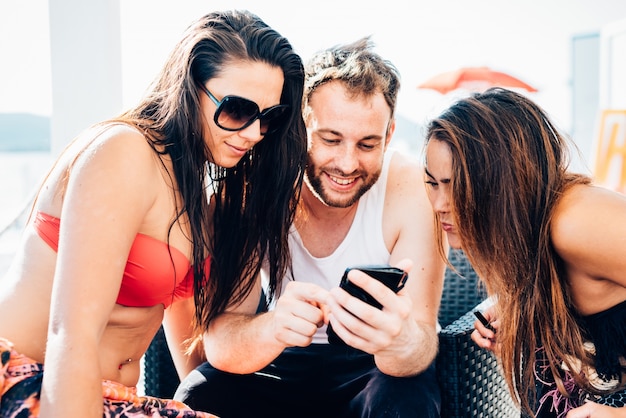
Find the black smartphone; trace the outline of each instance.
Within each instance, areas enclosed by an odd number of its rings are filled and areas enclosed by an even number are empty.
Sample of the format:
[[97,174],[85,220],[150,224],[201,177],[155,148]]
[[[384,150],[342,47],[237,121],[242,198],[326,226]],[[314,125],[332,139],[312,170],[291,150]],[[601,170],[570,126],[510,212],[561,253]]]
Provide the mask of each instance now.
[[[340,287],[347,291],[351,295],[381,310],[382,306],[374,297],[348,280],[348,272],[354,269],[362,271],[385,285],[396,293],[405,286],[408,275],[404,270],[386,265],[366,265],[347,268],[344,273],[340,282]],[[329,323],[326,330],[329,343],[334,344],[346,344],[336,334],[332,329]]]
[[496,332],[495,328],[493,327],[480,311],[477,310],[473,312],[474,314],[478,319],[485,327],[493,332]]

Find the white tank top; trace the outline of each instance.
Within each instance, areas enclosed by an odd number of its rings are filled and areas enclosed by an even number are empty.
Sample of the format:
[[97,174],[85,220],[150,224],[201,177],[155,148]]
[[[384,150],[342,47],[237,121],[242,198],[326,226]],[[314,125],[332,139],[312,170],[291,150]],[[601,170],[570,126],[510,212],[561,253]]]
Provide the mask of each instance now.
[[[390,162],[394,152],[390,147],[385,153],[381,174],[378,180],[359,200],[354,220],[345,238],[333,253],[329,256],[320,258],[312,256],[304,246],[296,228],[292,225],[288,239],[293,265],[293,277],[289,274],[283,281],[281,291],[290,280],[303,281],[314,283],[327,290],[338,285],[346,268],[359,265],[388,264],[390,255],[384,241],[382,222],[386,188]],[[327,343],[326,326],[319,328],[313,339],[313,343]],[[273,302],[268,309],[273,309]]]

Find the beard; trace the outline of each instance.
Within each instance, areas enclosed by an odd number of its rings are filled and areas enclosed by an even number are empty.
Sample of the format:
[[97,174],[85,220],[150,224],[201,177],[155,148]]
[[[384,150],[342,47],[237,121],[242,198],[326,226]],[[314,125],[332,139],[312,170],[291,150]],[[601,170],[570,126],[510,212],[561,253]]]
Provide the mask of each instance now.
[[[346,208],[355,204],[376,182],[379,178],[381,173],[381,169],[372,173],[357,173],[363,181],[361,185],[349,195],[326,190],[323,185],[322,178],[323,172],[310,162],[306,165],[304,180],[311,191],[318,199],[328,206],[338,208]],[[335,175],[339,177],[344,177],[348,176],[337,169],[324,171],[331,175]],[[355,173],[351,173],[350,176],[354,176]]]

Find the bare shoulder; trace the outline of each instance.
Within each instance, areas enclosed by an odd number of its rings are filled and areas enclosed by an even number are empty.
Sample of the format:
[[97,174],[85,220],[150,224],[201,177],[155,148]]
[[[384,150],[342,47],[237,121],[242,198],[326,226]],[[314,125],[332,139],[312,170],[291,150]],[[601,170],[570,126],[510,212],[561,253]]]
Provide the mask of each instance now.
[[626,297],[626,258],[624,254],[624,238],[626,234],[626,196],[603,188],[590,185],[578,185],[566,191],[555,209],[551,226],[551,237],[554,248],[563,261],[576,305],[581,312],[587,314],[600,311],[621,301]]
[[159,193],[165,180],[162,174],[162,165],[159,161],[159,156],[143,134],[132,126],[119,123],[93,127],[81,135],[75,144],[77,151],[69,153],[73,161],[68,161],[69,174],[67,186],[69,190],[82,184],[90,190],[119,195],[120,204],[123,199],[127,206],[141,203],[140,207],[149,207]]
[[79,165],[96,166],[100,169],[104,169],[110,176],[116,177],[116,169],[119,174],[124,174],[127,179],[132,177],[137,180],[144,176],[148,178],[153,175],[158,168],[156,164],[157,154],[145,136],[138,130],[132,126],[120,123],[95,127],[85,132],[79,140],[78,146],[83,148],[76,159],[75,164]]
[[423,187],[423,168],[417,158],[399,151],[395,151],[391,159],[387,183],[387,192],[393,192],[418,194]]
[[82,146],[84,146],[87,156],[102,151],[118,152],[119,154],[139,157],[154,154],[153,150],[144,134],[134,127],[123,123],[113,123],[105,125],[93,127],[81,135]]
[[426,192],[423,167],[416,157],[403,153],[399,151],[395,151],[391,159],[386,188],[386,200],[385,204],[387,213],[393,213],[397,215],[400,213],[404,213],[412,217],[430,213],[432,210]]
[[[118,187],[119,184],[134,185],[140,184],[143,180],[153,182],[159,166],[155,162],[158,157],[142,133],[130,125],[119,123],[104,123],[90,127],[78,135],[67,147],[53,166],[46,180],[46,184],[39,196],[39,203],[46,202],[45,209],[48,213],[57,214],[60,210],[60,199],[72,184],[89,184],[93,187]],[[145,183],[139,187],[146,187]],[[132,182],[127,181],[132,178]]]
[[556,206],[551,223],[551,238],[556,250],[565,258],[569,257],[578,257],[588,254],[607,251],[608,247],[616,245],[614,241],[619,236],[626,236],[626,196],[601,187],[590,185],[576,185],[565,192]]
[[[432,218],[433,214],[426,192],[423,175],[423,169],[417,158],[396,151],[392,157],[390,165],[386,188],[383,228],[388,248],[394,248],[395,239],[402,234],[407,235],[409,241],[422,242],[423,234],[430,232],[433,224]],[[415,255],[409,255],[411,259],[415,260]]]

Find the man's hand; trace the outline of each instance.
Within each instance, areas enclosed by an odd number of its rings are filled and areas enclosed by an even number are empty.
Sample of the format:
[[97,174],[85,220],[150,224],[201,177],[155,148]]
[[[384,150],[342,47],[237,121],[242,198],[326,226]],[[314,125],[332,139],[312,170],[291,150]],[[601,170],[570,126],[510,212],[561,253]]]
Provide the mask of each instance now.
[[[342,289],[338,287],[331,290],[328,302],[333,329],[348,345],[377,356],[395,355],[399,353],[404,353],[408,345],[415,343],[414,339],[416,323],[411,316],[412,308],[411,298],[402,290],[397,294],[377,280],[358,270],[351,270],[348,275],[349,280],[375,298],[383,306],[380,310],[352,296]],[[408,260],[405,264],[399,267],[406,271],[410,270],[411,264]]]
[[278,299],[275,308],[272,312],[273,318],[273,332],[276,339],[287,347],[297,346],[304,347],[311,344],[313,336],[318,328],[328,322],[327,315],[326,299],[328,298],[328,292],[315,284],[304,282],[292,281],[287,284],[284,292]]

